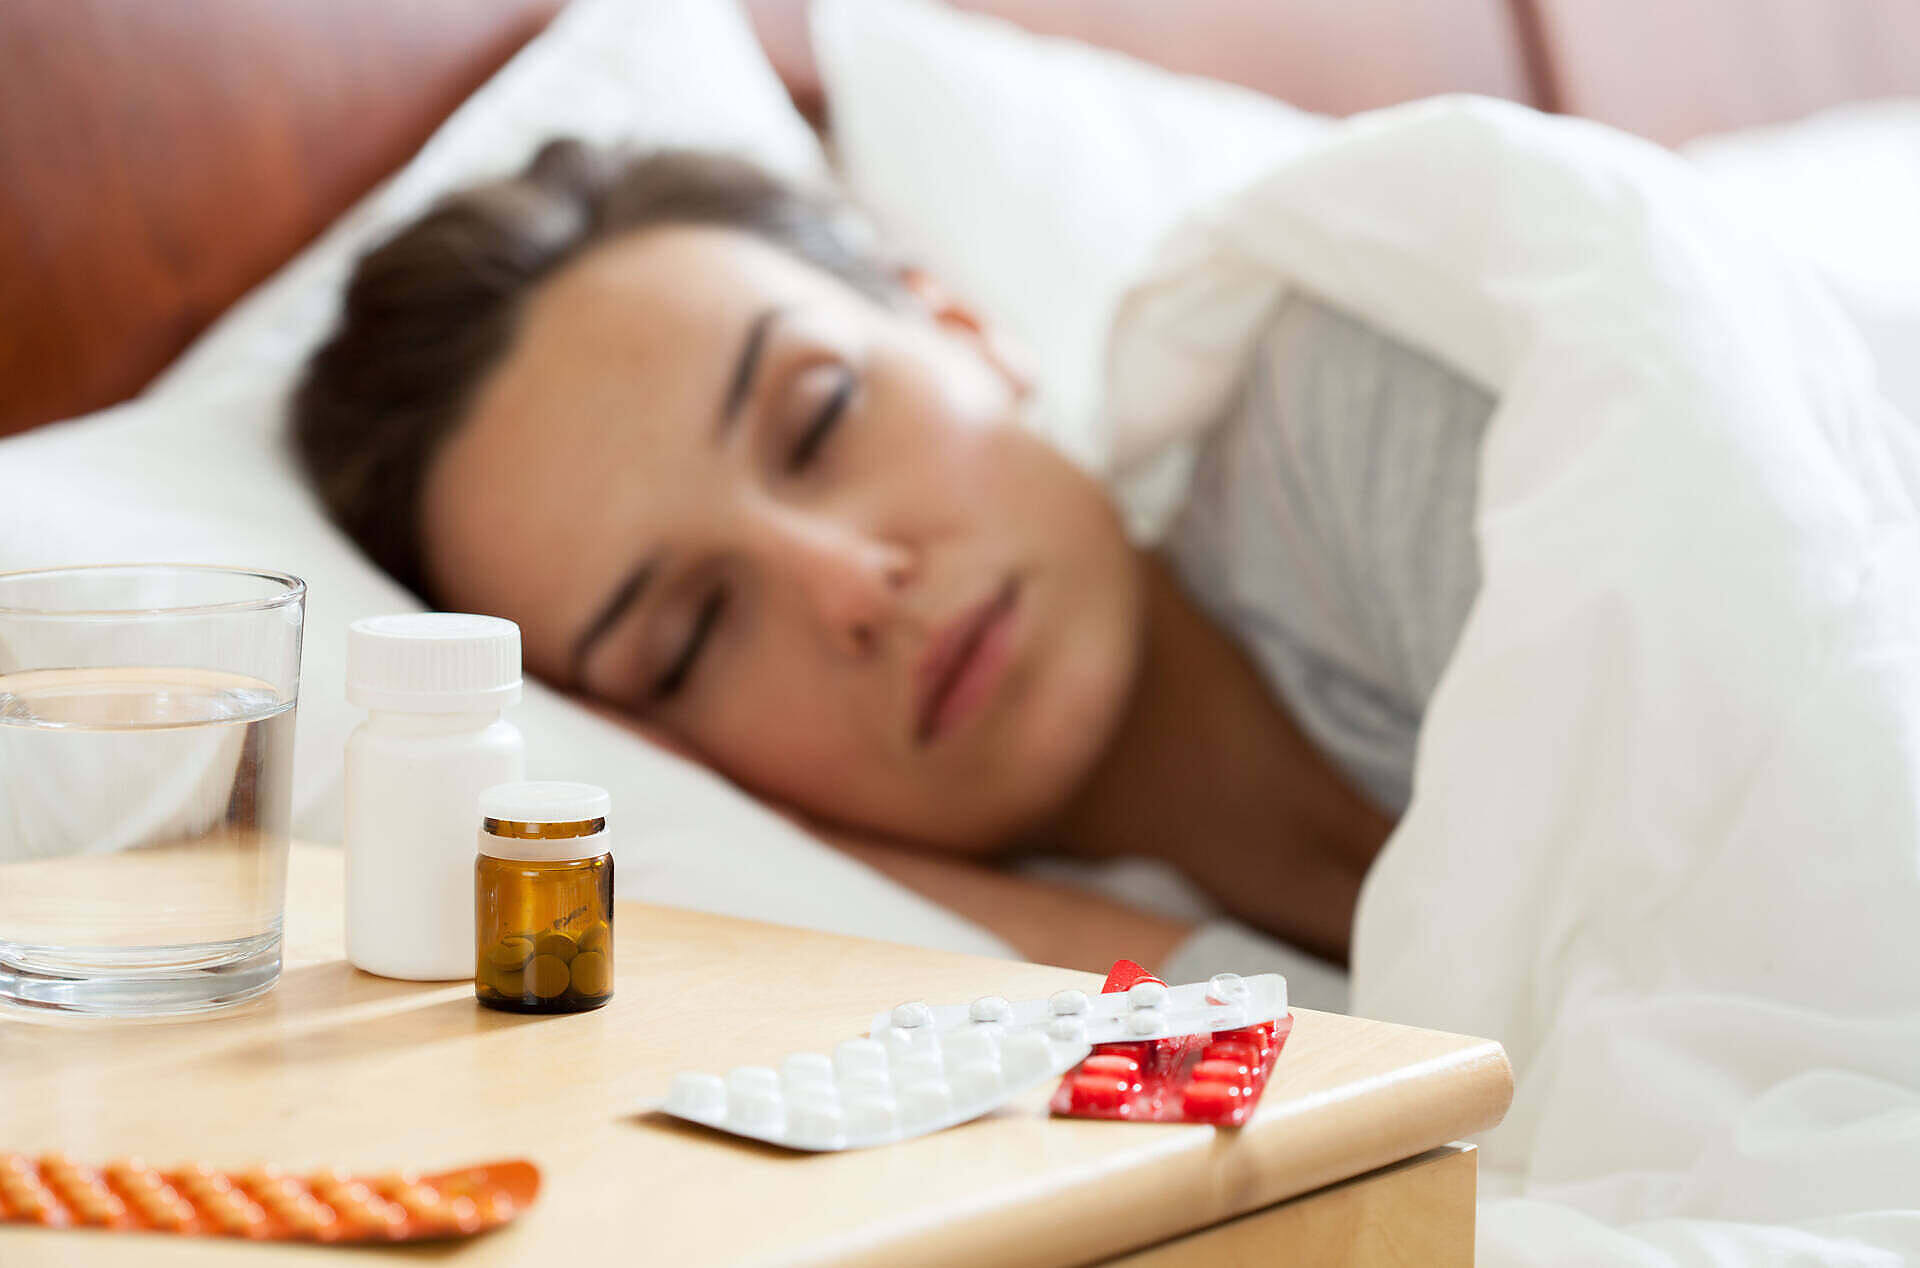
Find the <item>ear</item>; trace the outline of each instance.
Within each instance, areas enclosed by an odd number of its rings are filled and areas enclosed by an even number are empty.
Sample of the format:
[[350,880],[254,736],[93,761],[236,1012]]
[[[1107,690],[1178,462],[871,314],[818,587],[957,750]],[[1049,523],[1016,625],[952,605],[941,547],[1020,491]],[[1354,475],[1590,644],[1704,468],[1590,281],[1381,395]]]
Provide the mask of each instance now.
[[976,311],[961,301],[928,272],[914,267],[902,267],[897,274],[900,284],[919,304],[932,320],[950,334],[967,342],[1009,382],[1017,397],[1024,399],[1032,390],[1032,381],[1025,359]]

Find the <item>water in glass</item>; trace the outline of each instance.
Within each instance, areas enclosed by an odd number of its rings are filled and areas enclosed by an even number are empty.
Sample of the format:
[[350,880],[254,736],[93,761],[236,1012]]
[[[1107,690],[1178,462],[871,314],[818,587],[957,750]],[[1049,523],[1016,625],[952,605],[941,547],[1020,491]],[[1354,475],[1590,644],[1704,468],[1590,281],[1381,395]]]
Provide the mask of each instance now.
[[[188,1011],[229,1004],[266,990],[277,979],[289,824],[294,703],[263,681],[210,669],[117,667],[31,670],[0,675],[0,988],[22,1002],[100,1012]],[[206,976],[186,993],[180,982]]]

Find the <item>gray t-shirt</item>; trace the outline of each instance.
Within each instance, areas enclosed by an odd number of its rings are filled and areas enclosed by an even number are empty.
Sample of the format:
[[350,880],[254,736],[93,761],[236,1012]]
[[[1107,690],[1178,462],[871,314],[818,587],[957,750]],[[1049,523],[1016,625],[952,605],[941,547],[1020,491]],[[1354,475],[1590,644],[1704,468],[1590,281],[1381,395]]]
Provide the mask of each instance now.
[[1457,641],[1481,577],[1473,528],[1480,442],[1496,402],[1488,392],[1439,363],[1328,304],[1297,293],[1284,302],[1259,342],[1241,393],[1203,441],[1187,501],[1167,540],[1168,555],[1202,607],[1238,638],[1307,735],[1383,810],[1399,815],[1410,800],[1416,736],[1429,699]]

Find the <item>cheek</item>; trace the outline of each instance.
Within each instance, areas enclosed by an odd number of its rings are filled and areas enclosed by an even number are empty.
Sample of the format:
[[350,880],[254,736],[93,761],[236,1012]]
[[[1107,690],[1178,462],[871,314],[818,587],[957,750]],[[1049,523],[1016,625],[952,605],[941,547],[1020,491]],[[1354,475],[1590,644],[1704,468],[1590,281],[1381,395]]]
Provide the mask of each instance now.
[[857,813],[848,801],[864,806],[891,769],[892,754],[876,740],[875,711],[860,684],[825,669],[802,631],[772,629],[704,668],[713,672],[665,723],[723,773],[759,794],[816,813],[842,816]]
[[896,380],[881,383],[888,393],[877,412],[887,436],[875,475],[911,487],[907,495],[920,506],[942,508],[952,520],[999,535],[1011,530],[1033,534],[1059,521],[1082,514],[1090,498],[1099,507],[1105,503],[1096,485],[1053,447],[1022,423],[1020,403],[1008,379],[972,350],[941,340],[940,345],[903,360]]
[[1001,469],[1007,434],[1016,426],[1017,403],[1007,379],[970,350],[934,332],[918,332],[917,336],[874,357],[868,370],[877,461],[884,463],[873,474],[937,489],[957,479],[978,485]]
[[958,544],[967,558],[983,547],[991,554],[1001,553],[991,543],[1029,534],[1024,525],[1036,517],[1038,506],[1057,488],[1034,463],[1015,422],[907,405],[875,455],[875,464],[860,483],[888,508],[884,520],[905,539],[945,552]]
[[1044,441],[1011,421],[992,426],[942,428],[922,450],[925,455],[917,464],[920,504],[944,508],[947,523],[978,548],[985,561],[1022,569],[1067,570],[1088,584],[1100,580],[1105,556],[1125,542],[1103,489]]

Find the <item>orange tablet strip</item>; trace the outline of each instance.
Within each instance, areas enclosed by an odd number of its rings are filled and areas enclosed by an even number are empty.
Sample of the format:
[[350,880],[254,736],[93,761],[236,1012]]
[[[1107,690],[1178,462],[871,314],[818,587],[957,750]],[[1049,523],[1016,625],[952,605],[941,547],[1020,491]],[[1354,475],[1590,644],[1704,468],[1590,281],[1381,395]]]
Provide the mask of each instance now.
[[96,1169],[52,1153],[36,1158],[0,1152],[0,1220],[56,1227],[336,1243],[409,1241],[463,1237],[490,1230],[512,1219],[535,1200],[540,1184],[539,1170],[525,1159],[496,1162],[423,1176],[406,1171],[356,1176],[335,1168],[298,1176],[269,1165],[225,1173],[196,1162],[162,1170],[137,1159],[121,1159]]

